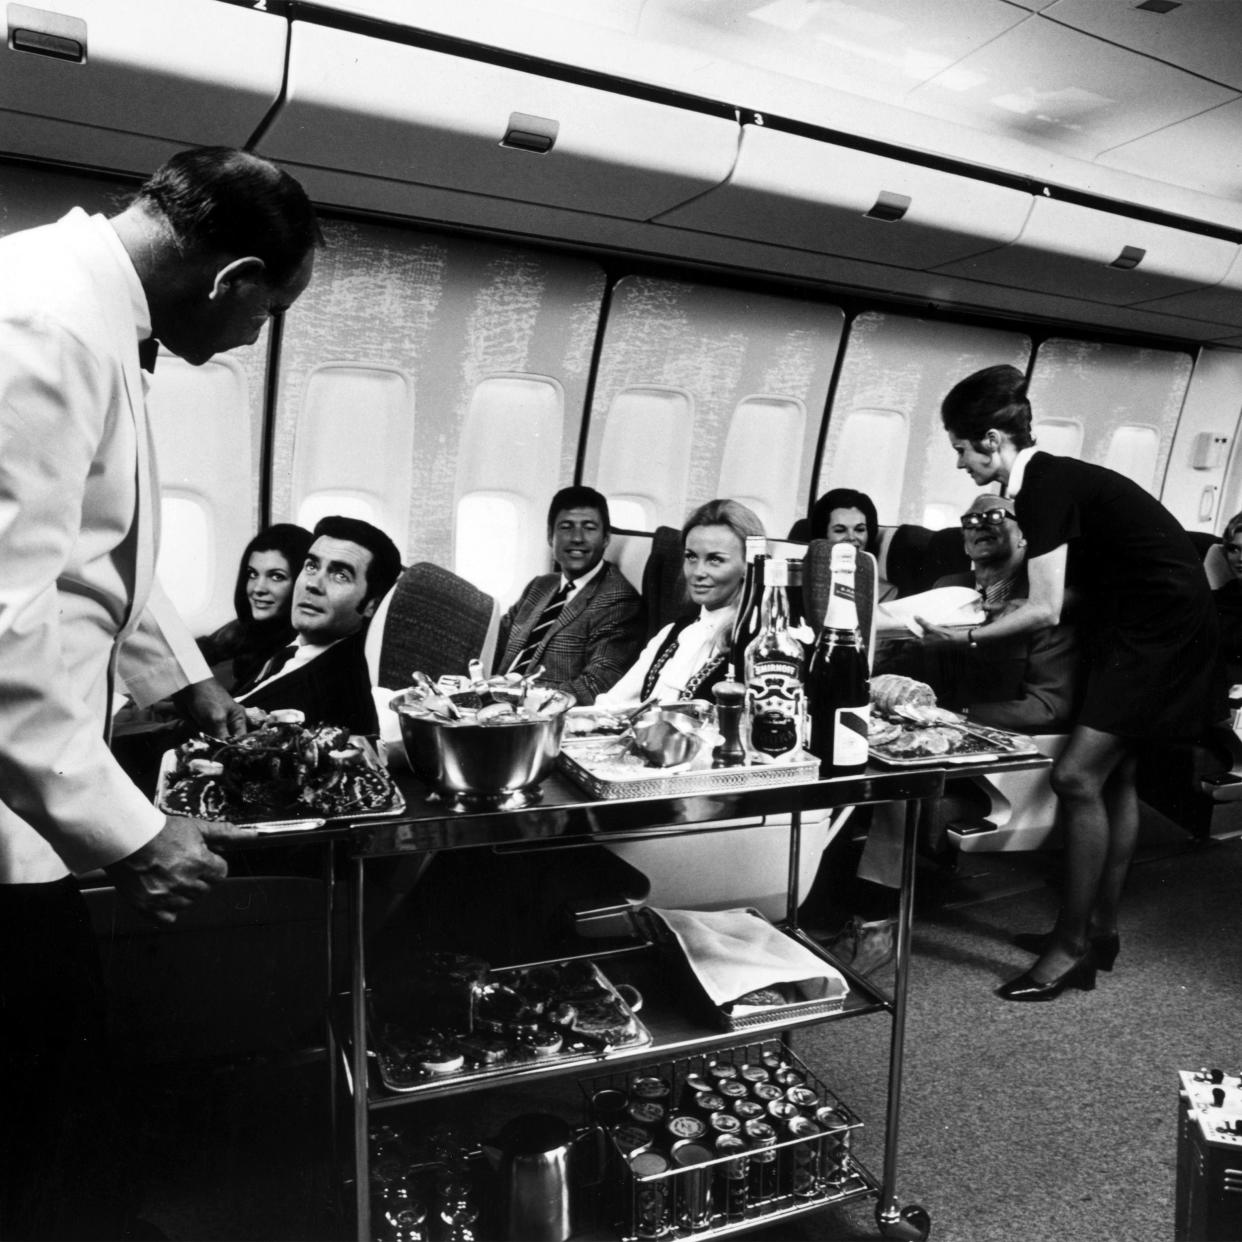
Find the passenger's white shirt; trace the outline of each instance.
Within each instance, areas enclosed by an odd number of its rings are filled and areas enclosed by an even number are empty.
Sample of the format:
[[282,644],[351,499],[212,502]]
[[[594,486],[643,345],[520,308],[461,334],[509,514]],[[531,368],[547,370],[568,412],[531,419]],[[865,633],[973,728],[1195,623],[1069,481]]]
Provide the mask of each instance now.
[[[711,611],[701,608],[699,617],[682,631],[678,638],[678,646],[661,670],[652,693],[662,701],[674,701],[680,698],[689,679],[713,654],[727,643],[736,615],[736,607],[727,607]],[[619,712],[638,706],[643,700],[642,687],[648,671],[658,651],[672,628],[672,623],[664,627],[647,643],[634,664],[610,690],[596,698],[594,706],[602,711]]]

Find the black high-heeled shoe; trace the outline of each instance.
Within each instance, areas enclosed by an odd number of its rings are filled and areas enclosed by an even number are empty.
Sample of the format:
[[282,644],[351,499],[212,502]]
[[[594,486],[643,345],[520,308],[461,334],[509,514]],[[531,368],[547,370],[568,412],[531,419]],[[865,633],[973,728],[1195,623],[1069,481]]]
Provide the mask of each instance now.
[[[1089,936],[1088,943],[1094,953],[1095,963],[1099,970],[1111,972],[1119,953],[1119,934],[1116,931]],[[1011,939],[1014,945],[1037,955],[1042,955],[1053,942],[1053,932],[1041,933],[1026,932],[1014,934]]]
[[1029,1002],[1055,1000],[1067,987],[1076,987],[1085,991],[1095,990],[1097,969],[1091,947],[1061,975],[1049,981],[1039,981],[1028,971],[997,988],[995,994],[1002,999],[1010,1001]]

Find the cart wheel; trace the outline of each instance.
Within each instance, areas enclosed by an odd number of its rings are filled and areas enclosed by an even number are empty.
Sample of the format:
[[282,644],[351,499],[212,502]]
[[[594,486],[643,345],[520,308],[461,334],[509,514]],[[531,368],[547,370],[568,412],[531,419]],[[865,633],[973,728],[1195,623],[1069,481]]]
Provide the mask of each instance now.
[[882,1237],[899,1242],[923,1242],[928,1237],[931,1226],[930,1215],[926,1209],[918,1205],[910,1205],[902,1209],[896,1217],[886,1217],[878,1204],[876,1214],[877,1223]]

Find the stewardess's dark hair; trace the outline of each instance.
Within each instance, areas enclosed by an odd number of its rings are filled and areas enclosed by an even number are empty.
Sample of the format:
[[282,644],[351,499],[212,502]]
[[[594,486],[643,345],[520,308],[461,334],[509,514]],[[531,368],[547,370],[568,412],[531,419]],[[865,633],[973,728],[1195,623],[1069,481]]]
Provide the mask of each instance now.
[[1035,442],[1031,432],[1031,408],[1027,396],[1027,380],[1021,371],[1010,365],[997,365],[977,371],[956,384],[942,401],[941,414],[943,425],[952,436],[969,441],[977,447],[989,428],[1007,433],[1019,449],[1032,446]]

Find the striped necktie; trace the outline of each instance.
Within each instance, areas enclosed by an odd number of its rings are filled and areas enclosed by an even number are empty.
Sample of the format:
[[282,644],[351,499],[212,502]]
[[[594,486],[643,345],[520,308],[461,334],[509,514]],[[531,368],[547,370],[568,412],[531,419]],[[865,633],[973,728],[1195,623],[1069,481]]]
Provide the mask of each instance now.
[[568,584],[563,584],[542,611],[523,648],[511,665],[508,671],[522,674],[528,671],[539,648],[558,619],[568,598],[570,588]]

